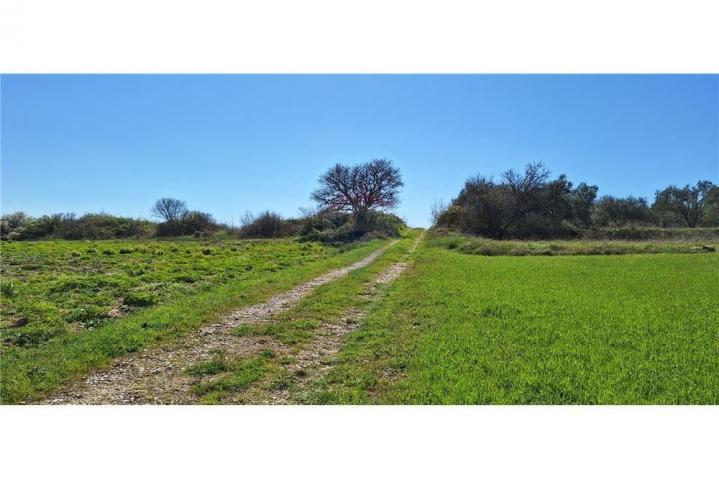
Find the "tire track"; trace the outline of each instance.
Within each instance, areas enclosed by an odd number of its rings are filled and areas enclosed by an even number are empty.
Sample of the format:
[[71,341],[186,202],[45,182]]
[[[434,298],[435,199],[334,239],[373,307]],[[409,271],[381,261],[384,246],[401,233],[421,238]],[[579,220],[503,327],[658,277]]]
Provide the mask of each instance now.
[[[328,320],[320,325],[312,342],[305,348],[295,354],[294,361],[290,365],[284,366],[289,378],[293,379],[292,384],[279,389],[271,390],[259,388],[250,388],[248,393],[243,397],[253,404],[281,404],[306,403],[308,390],[311,385],[318,381],[332,369],[337,354],[343,345],[348,335],[359,328],[369,308],[360,309],[356,307],[350,307],[337,319]],[[367,286],[367,291],[362,295],[373,301],[380,295],[383,286],[391,283],[401,276],[404,271],[410,266],[409,258],[415,250],[424,236],[424,231],[414,242],[402,260],[394,263],[384,270]]]

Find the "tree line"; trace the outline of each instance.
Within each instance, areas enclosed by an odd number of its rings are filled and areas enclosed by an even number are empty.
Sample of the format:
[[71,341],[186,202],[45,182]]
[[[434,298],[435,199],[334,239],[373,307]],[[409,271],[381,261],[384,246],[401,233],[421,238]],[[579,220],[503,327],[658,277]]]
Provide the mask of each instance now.
[[582,182],[576,186],[563,174],[554,179],[550,178],[551,172],[540,162],[528,164],[522,173],[509,169],[503,173],[498,182],[481,175],[468,179],[456,198],[448,205],[436,205],[432,212],[434,226],[497,239],[520,238],[572,238],[590,230],[611,227],[649,227],[674,228],[719,227],[719,187],[707,180],[680,187],[671,185],[657,191],[651,206],[646,198],[632,196],[620,197],[606,195],[598,198],[599,187]]
[[90,213],[80,216],[70,213],[62,213],[33,217],[21,212],[6,214],[0,220],[0,238],[7,240],[26,240],[48,238],[77,239],[102,239],[144,237],[171,237],[191,235],[205,238],[220,232],[242,238],[273,238],[298,236],[304,239],[328,242],[344,242],[370,236],[397,236],[405,222],[391,212],[399,202],[399,190],[403,185],[400,172],[388,159],[376,159],[371,161],[350,166],[338,164],[326,171],[319,179],[319,187],[310,195],[315,204],[314,208],[301,210],[301,215],[295,218],[284,218],[280,214],[267,210],[256,215],[247,212],[243,217],[238,228],[216,221],[210,213],[189,209],[187,203],[179,199],[167,197],[159,199],[153,204],[150,211],[155,221],[118,216],[102,213]]

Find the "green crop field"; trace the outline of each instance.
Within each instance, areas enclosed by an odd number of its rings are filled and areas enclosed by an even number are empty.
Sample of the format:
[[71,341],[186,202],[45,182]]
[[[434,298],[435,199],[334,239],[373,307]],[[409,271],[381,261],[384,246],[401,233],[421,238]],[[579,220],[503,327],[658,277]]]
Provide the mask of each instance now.
[[415,267],[389,289],[384,298],[373,307],[362,328],[350,337],[330,375],[313,387],[312,401],[320,403],[469,404],[719,404],[719,254],[681,254],[568,256],[481,256],[461,253],[441,242],[430,241],[417,252]]
[[316,243],[291,240],[252,241],[227,240],[223,241],[87,241],[2,242],[1,320],[2,356],[0,382],[3,403],[12,403],[35,397],[92,368],[105,364],[109,358],[191,330],[229,309],[257,302],[329,270],[358,260],[380,246],[384,242],[377,240],[340,248]]

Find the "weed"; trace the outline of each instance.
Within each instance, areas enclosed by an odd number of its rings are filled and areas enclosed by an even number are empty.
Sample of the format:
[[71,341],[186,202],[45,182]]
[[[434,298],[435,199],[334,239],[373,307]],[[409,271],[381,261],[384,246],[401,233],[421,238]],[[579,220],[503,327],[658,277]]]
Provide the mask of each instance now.
[[229,370],[228,364],[222,358],[218,358],[212,360],[195,364],[186,369],[185,373],[188,375],[198,377],[213,375]]
[[7,298],[11,298],[16,296],[17,292],[16,286],[14,282],[8,282],[2,281],[0,284],[0,292],[3,296]]
[[155,296],[150,293],[146,292],[129,292],[125,297],[123,301],[124,305],[133,306],[144,307],[152,305],[157,302]]
[[255,381],[260,379],[265,371],[265,362],[261,359],[248,359],[235,363],[228,374],[218,379],[205,381],[197,384],[194,388],[194,392],[200,396],[220,392],[224,393],[237,392],[242,390]]

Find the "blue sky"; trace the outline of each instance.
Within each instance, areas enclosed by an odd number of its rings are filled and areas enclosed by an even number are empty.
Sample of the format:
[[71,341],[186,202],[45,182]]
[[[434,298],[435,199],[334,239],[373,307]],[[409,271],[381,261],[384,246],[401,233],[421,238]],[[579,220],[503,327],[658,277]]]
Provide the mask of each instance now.
[[23,210],[31,214],[102,211],[118,214],[149,217],[152,201],[165,195],[185,199],[190,208],[209,211],[219,220],[236,223],[243,212],[271,209],[287,216],[298,214],[298,207],[311,206],[309,196],[322,172],[335,163],[353,163],[381,157],[392,159],[401,169],[406,183],[398,212],[412,225],[427,226],[430,206],[437,199],[452,200],[467,177],[478,174],[495,175],[540,159],[556,174],[566,173],[572,181],[598,184],[601,194],[652,196],[663,185],[693,183],[702,178],[719,183],[719,75],[674,75],[634,76],[598,75],[364,75],[348,76],[256,75],[121,75],[5,76],[1,80],[2,212]]

